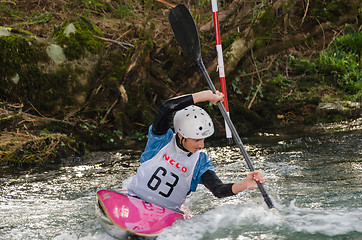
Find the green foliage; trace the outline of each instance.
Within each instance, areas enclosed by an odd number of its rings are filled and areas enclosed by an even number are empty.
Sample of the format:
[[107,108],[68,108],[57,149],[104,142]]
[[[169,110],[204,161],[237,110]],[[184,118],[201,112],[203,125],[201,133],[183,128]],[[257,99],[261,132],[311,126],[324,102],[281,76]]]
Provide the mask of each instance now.
[[305,58],[301,58],[297,59],[293,56],[289,56],[289,62],[293,67],[293,69],[297,74],[312,73],[316,72],[316,64],[313,62]]
[[135,134],[136,140],[137,138],[140,142],[141,141],[147,138],[147,134],[146,136],[143,132],[136,131]]
[[356,32],[352,31],[354,30],[349,30],[348,34],[338,37],[335,41],[330,44],[329,50],[338,49],[345,52],[349,52],[358,54],[360,58],[362,54],[362,34],[360,31]]
[[42,14],[31,18],[30,20],[33,22],[41,23],[44,24],[50,22],[52,19],[52,15],[49,13],[44,13],[46,14]]
[[118,4],[116,9],[113,12],[113,16],[119,18],[125,18],[131,16],[133,16],[134,15],[131,9],[128,4]]
[[107,144],[114,144],[115,142],[115,141],[113,137],[103,133],[99,133],[98,135],[99,137],[104,139],[105,140]]
[[3,1],[0,1],[0,17],[6,16],[10,16],[15,17],[19,15],[21,13],[17,10],[13,8],[15,7],[12,7],[12,5]]
[[238,86],[238,85],[240,81],[240,79],[237,75],[232,82],[232,86],[233,92],[239,95],[242,95],[242,93]]
[[352,94],[356,94],[362,90],[362,68],[361,64],[362,40],[362,32],[355,32],[337,38],[326,50],[321,52],[318,58],[314,62],[304,58],[297,59],[292,56],[290,56],[289,60],[294,71],[299,74],[311,74],[318,73],[324,81],[334,85]]
[[288,87],[290,85],[291,81],[284,77],[283,75],[279,74],[277,76],[272,79],[272,80],[268,82],[268,84],[273,85],[277,85],[281,88],[284,89]]
[[259,88],[250,87],[250,91],[248,96],[244,98],[246,99],[245,100],[249,102],[255,94],[256,92],[257,96],[258,94],[260,98],[264,98],[263,91],[263,87],[261,87],[258,89]]
[[93,10],[100,9],[104,9],[104,4],[100,2],[102,1],[96,0],[81,0],[82,4],[84,4],[84,6],[88,9]]
[[355,33],[349,34],[338,38],[329,46],[327,50],[322,52],[316,62],[319,72],[326,75],[331,75],[335,79],[337,84],[343,89],[353,94],[357,93],[357,92],[362,90],[362,68],[361,64],[362,42],[362,32],[357,32]]
[[9,4],[6,4],[2,2],[0,2],[0,11],[4,14],[9,14],[11,12],[11,8]]
[[51,132],[46,128],[45,128],[40,132],[40,136],[46,136],[51,134]]

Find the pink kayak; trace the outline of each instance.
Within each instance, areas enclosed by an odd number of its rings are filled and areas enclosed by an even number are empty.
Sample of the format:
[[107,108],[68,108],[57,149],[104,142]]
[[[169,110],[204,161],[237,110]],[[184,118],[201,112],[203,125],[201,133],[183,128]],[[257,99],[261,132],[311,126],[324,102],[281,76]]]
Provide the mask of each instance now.
[[185,218],[183,214],[162,207],[155,204],[149,203],[137,198],[129,196],[125,194],[107,190],[99,190],[97,193],[97,198],[96,211],[100,222],[102,226],[107,232],[109,234],[117,238],[127,238],[128,234],[149,237],[155,237],[161,233],[166,228],[171,226],[175,221]]

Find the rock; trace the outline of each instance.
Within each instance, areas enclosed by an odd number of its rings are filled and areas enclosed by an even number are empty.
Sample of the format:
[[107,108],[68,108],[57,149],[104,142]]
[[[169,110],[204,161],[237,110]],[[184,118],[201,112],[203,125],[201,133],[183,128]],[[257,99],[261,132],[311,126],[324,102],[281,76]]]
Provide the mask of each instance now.
[[65,115],[73,110],[83,106],[95,80],[97,71],[102,54],[103,55],[105,45],[103,41],[94,37],[94,35],[102,36],[101,31],[84,17],[80,17],[66,22],[61,26],[55,29],[50,39],[42,39],[24,31],[0,27],[0,47],[2,52],[0,55],[0,86],[1,100],[8,102],[22,102],[26,106],[33,108],[42,113],[48,113],[56,115]]
[[333,112],[337,112],[341,113],[355,116],[359,116],[360,114],[360,103],[358,102],[344,101],[335,101],[337,102],[327,103],[319,103],[318,108],[317,106],[316,112],[321,114],[325,114]]
[[48,55],[51,59],[52,60],[58,65],[63,63],[66,59],[66,57],[64,53],[63,48],[58,45],[54,44],[50,44],[46,49],[46,51]]
[[10,34],[10,32],[7,28],[3,27],[0,26],[0,36],[9,36]]

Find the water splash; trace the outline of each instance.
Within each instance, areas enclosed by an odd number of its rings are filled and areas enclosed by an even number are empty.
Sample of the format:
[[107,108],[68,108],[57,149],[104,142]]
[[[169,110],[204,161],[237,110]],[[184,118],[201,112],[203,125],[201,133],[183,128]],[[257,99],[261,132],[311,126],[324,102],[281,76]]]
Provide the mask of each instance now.
[[242,204],[227,204],[208,211],[202,215],[198,215],[188,220],[178,222],[173,226],[162,233],[158,239],[162,240],[167,239],[183,240],[190,239],[257,239],[331,239],[330,237],[344,236],[347,240],[349,235],[353,239],[362,233],[361,218],[362,220],[362,209],[356,209],[356,211],[351,211],[351,209],[333,209],[327,210],[323,209],[303,208],[299,208],[295,206],[295,200],[293,200],[289,206],[283,206],[278,203],[276,209],[270,210],[263,206],[249,201]]

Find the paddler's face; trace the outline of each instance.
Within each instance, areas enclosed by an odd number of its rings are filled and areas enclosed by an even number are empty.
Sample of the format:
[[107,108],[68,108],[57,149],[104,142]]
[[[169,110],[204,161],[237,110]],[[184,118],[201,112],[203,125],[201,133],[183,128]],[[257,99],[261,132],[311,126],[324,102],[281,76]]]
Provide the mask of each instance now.
[[199,150],[203,148],[204,148],[204,139],[196,139],[188,138],[183,141],[183,145],[189,152],[194,153]]

